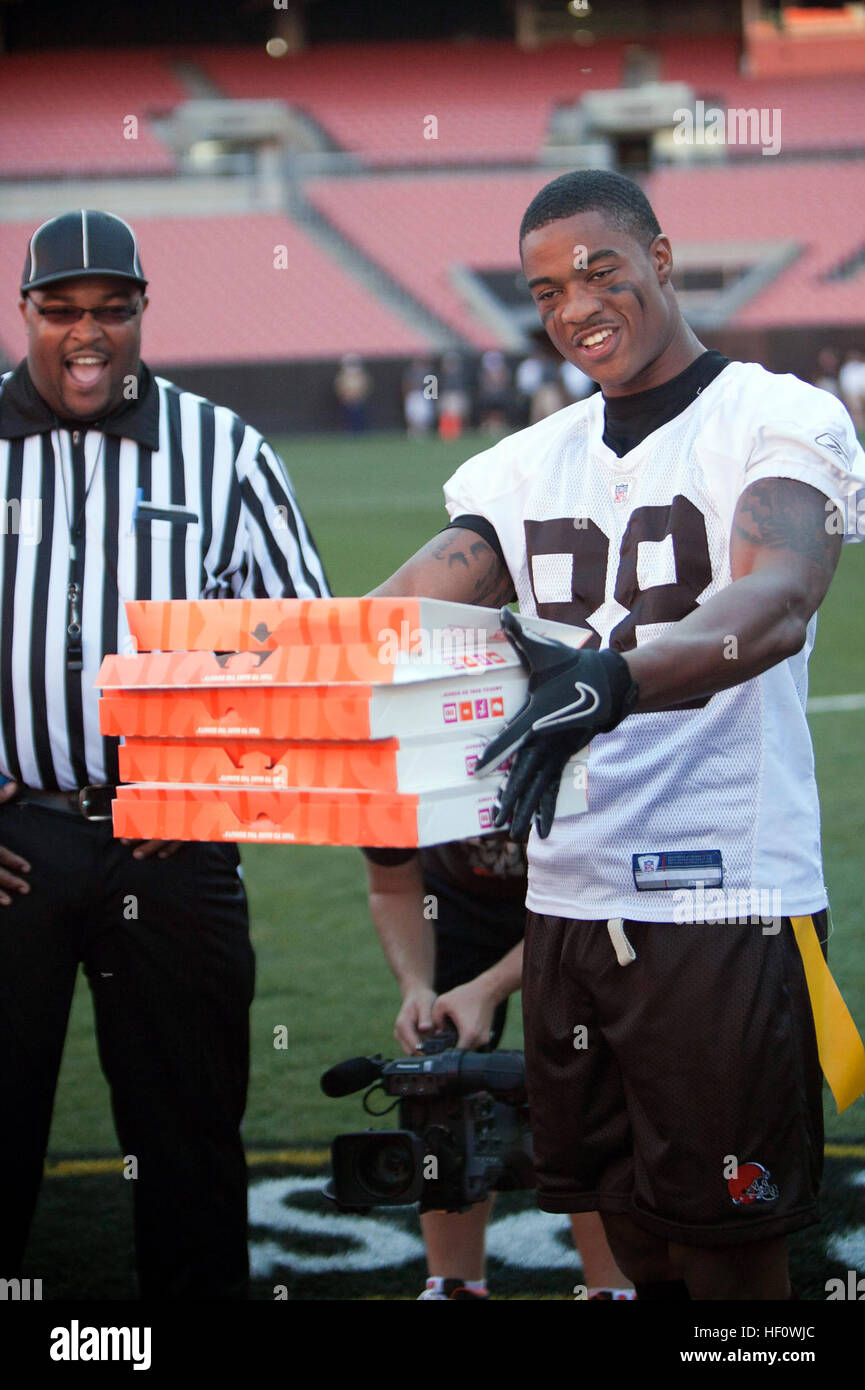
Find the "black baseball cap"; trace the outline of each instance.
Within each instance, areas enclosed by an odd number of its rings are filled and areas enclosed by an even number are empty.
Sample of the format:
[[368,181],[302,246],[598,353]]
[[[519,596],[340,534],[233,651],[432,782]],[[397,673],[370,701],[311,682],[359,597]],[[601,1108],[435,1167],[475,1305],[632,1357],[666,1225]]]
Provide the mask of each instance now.
[[111,276],[129,281],[144,289],[148,283],[143,274],[135,234],[126,222],[112,214],[96,210],[81,210],[60,215],[42,224],[30,238],[21,287],[22,293],[57,282],[91,276]]

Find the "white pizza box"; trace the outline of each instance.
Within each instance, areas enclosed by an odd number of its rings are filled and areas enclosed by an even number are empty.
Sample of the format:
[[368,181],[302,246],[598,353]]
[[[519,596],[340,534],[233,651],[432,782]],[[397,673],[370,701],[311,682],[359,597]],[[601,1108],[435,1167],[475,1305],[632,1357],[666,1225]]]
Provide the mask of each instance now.
[[[278,647],[359,644],[383,645],[417,655],[435,653],[447,649],[473,649],[501,634],[499,609],[423,598],[375,596],[355,598],[281,599],[136,600],[125,604],[131,640],[137,651],[203,651],[213,652],[262,651]],[[581,645],[588,633],[567,625],[534,618],[522,619],[534,631],[549,633],[572,645]]]
[[[457,731],[429,739],[406,736],[391,739],[362,741],[302,741],[207,739],[194,740],[129,738],[118,749],[120,780],[129,783],[176,783],[257,788],[276,787],[336,788],[418,792],[462,785],[473,777],[475,765],[489,739],[477,733]],[[587,759],[587,751],[578,758]]]
[[294,686],[230,686],[179,688],[143,688],[110,690],[99,699],[100,729],[103,735],[189,739],[212,738],[287,740],[371,740],[410,735],[427,738],[453,731],[480,733],[490,737],[521,708],[527,695],[528,677],[522,666],[506,665],[400,685],[345,684]]
[[486,647],[462,651],[437,660],[396,650],[391,654],[381,646],[358,644],[280,647],[257,653],[246,651],[228,653],[202,652],[164,652],[129,655],[107,655],[102,662],[94,684],[105,691],[124,689],[210,689],[228,686],[258,688],[305,686],[399,685],[476,675],[485,671],[523,667],[518,654],[507,642],[497,641]]
[[[412,793],[338,789],[238,789],[207,785],[135,784],[119,786],[113,806],[114,835],[125,838],[285,844],[290,843],[391,847],[420,847],[494,833],[494,803],[503,778],[500,774],[450,789]],[[584,764],[566,767],[558,796],[557,815],[582,814],[587,808]]]

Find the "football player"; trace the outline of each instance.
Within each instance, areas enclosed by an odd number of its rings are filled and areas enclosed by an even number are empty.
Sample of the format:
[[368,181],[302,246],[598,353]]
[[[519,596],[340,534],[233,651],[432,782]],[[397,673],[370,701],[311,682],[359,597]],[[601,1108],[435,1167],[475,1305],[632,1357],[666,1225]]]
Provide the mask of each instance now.
[[[541,1208],[555,1212],[600,1211],[617,1263],[648,1299],[789,1299],[785,1236],[815,1220],[824,1141],[816,1028],[824,1023],[808,991],[826,968],[817,941],[825,937],[827,901],[820,858],[818,805],[804,699],[817,609],[827,592],[865,473],[865,461],[847,413],[834,397],[808,384],[706,350],[682,316],[672,282],[672,248],[639,186],[614,172],[581,171],[553,180],[531,202],[519,230],[522,265],[541,319],[559,353],[598,382],[601,390],[466,461],[444,488],[451,523],[376,591],[498,606],[517,598],[523,612],[575,624],[588,638],[581,652],[529,637],[511,614],[505,620],[531,674],[527,705],[486,751],[488,767],[516,749],[499,817],[517,838],[531,826],[523,985],[526,1058]],[[579,817],[554,815],[558,779],[569,756],[589,741],[589,812]],[[861,1044],[847,1033],[853,1092],[863,1085]]]

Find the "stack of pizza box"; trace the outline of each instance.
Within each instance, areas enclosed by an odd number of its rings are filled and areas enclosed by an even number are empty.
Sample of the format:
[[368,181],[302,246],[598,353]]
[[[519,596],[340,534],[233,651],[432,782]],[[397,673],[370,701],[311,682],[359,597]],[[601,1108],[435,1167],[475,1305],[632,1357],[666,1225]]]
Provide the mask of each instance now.
[[[474,765],[484,746],[523,705],[528,675],[502,631],[496,610],[432,600],[372,597],[357,599],[242,599],[127,603],[126,608],[134,654],[105,657],[98,676],[101,732],[124,739],[119,749],[121,784],[112,807],[115,835],[129,838],[420,847],[492,831],[494,803],[505,773],[475,778]],[[574,814],[586,810],[585,751],[564,770],[557,814]],[[583,636],[572,627],[526,618],[525,625],[578,647]]]

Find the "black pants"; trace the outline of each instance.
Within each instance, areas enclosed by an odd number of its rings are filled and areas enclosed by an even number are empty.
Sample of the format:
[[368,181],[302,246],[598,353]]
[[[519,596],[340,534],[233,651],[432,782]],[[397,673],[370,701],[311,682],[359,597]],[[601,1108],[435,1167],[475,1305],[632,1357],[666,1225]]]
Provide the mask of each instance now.
[[[510,899],[490,899],[480,895],[472,896],[432,874],[424,875],[424,891],[435,896],[438,911],[434,923],[436,949],[434,987],[438,995],[470,981],[496,964],[523,938],[525,927],[525,881],[518,880],[515,892]],[[489,1051],[498,1047],[507,1019],[508,1000],[504,999],[496,1007],[492,1021],[492,1035],[489,1044],[477,1050]]]
[[0,1114],[5,1137],[0,1148],[0,1277],[14,1277],[20,1266],[40,1184],[58,1072],[78,964],[82,961],[92,990],[101,1065],[110,1086],[115,1123],[132,1188],[140,1291],[142,1298],[243,1298],[247,1289],[246,1168],[239,1130],[245,1104],[249,1056],[248,1014],[255,979],[245,894],[237,873],[238,853],[232,845],[186,845],[171,858],[134,861],[131,848],[113,840],[110,823],[90,823],[79,817],[11,801],[0,808],[0,843],[29,860],[31,891],[0,910]]

